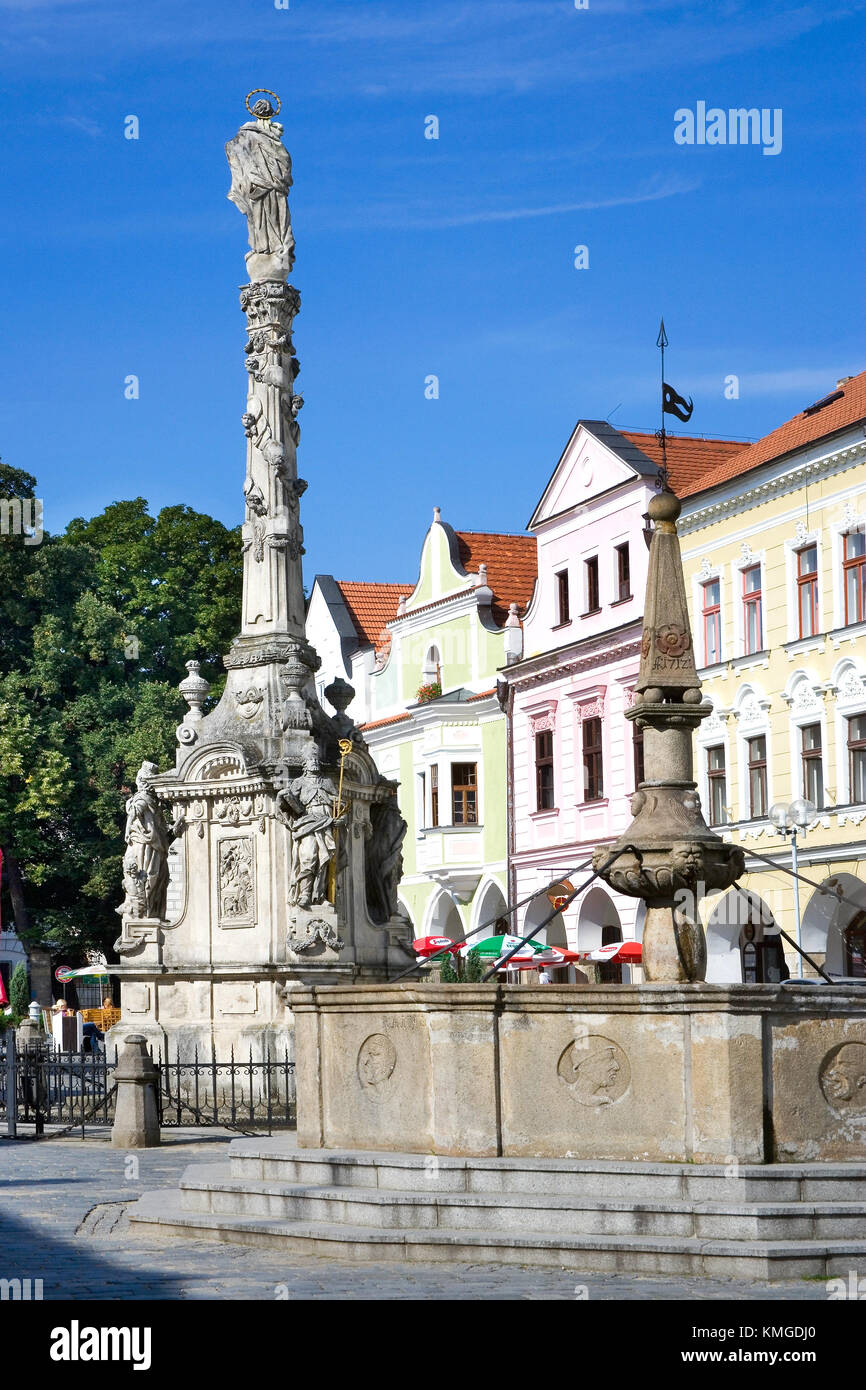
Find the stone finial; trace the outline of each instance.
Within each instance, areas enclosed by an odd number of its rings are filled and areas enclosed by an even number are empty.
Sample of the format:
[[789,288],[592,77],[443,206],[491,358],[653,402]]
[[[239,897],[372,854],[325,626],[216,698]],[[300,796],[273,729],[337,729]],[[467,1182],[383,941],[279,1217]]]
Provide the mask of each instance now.
[[324,689],[324,695],[331,705],[339,714],[343,714],[355,695],[355,689],[341,677],[337,677],[331,684]]
[[399,617],[405,615],[407,608],[407,599],[405,595],[400,595],[397,607],[397,616]]
[[486,587],[488,582],[487,575],[487,564],[483,561],[479,566],[476,582],[476,587]]
[[512,664],[521,659],[523,652],[523,632],[519,617],[518,603],[512,601],[509,605],[509,611],[504,630],[504,640],[506,659],[506,664]]
[[179,684],[178,688],[189,706],[189,713],[185,718],[185,722],[197,722],[203,718],[202,705],[210,690],[210,683],[200,675],[200,662],[196,660],[191,660],[186,663],[186,668],[189,673]]
[[441,524],[441,510],[439,506],[434,506],[434,511],[433,518],[434,524],[438,523]]
[[676,523],[681,511],[681,502],[671,491],[666,489],[649,502],[648,514],[655,526],[651,541],[639,675],[635,689],[648,704],[669,700],[699,704],[701,697],[696,668]]

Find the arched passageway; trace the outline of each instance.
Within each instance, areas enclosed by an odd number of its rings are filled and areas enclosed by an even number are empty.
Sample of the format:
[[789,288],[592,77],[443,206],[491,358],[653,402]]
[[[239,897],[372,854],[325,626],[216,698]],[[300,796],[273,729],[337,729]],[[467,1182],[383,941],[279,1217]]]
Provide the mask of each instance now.
[[[866,977],[866,883],[847,872],[823,879],[822,887],[830,891],[814,890],[802,915],[803,947],[833,976]],[[840,901],[840,892],[847,901]]]

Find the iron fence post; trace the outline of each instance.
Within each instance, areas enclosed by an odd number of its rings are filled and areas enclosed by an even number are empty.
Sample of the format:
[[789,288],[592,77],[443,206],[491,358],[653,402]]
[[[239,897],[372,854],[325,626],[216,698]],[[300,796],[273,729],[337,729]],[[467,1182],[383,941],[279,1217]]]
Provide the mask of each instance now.
[[8,1028],[6,1035],[6,1089],[7,1111],[7,1136],[13,1138],[17,1138],[17,1091],[16,1042],[14,1029]]

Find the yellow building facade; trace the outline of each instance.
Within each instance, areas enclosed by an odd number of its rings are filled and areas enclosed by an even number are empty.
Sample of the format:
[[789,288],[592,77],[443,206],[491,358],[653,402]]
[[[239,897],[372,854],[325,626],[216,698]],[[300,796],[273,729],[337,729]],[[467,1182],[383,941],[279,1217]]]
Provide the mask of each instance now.
[[[747,871],[738,889],[705,898],[702,913],[707,931],[709,980],[765,979],[816,974],[787,943],[783,964],[772,922],[797,940],[797,890],[802,948],[831,975],[866,977],[866,375],[840,381],[833,392],[756,444],[744,448],[700,481],[700,490],[685,498],[679,530],[698,667],[713,712],[696,735],[695,772],[707,821],[745,851]],[[791,837],[774,826],[770,808],[803,800],[816,805],[815,824],[797,835],[798,872],[811,882],[794,887]]]

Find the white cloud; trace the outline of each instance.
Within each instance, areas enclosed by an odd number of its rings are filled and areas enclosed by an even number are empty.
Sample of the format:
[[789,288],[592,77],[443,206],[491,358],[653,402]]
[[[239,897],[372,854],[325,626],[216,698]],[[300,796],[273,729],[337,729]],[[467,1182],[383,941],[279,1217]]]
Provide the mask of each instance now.
[[435,212],[414,212],[406,208],[405,204],[371,206],[367,210],[366,226],[413,229],[446,229],[559,215],[653,202],[693,191],[699,186],[699,181],[675,177],[664,180],[651,180],[635,190],[607,197],[587,198],[575,201],[535,206],[529,205],[508,208],[480,207],[438,216]]

